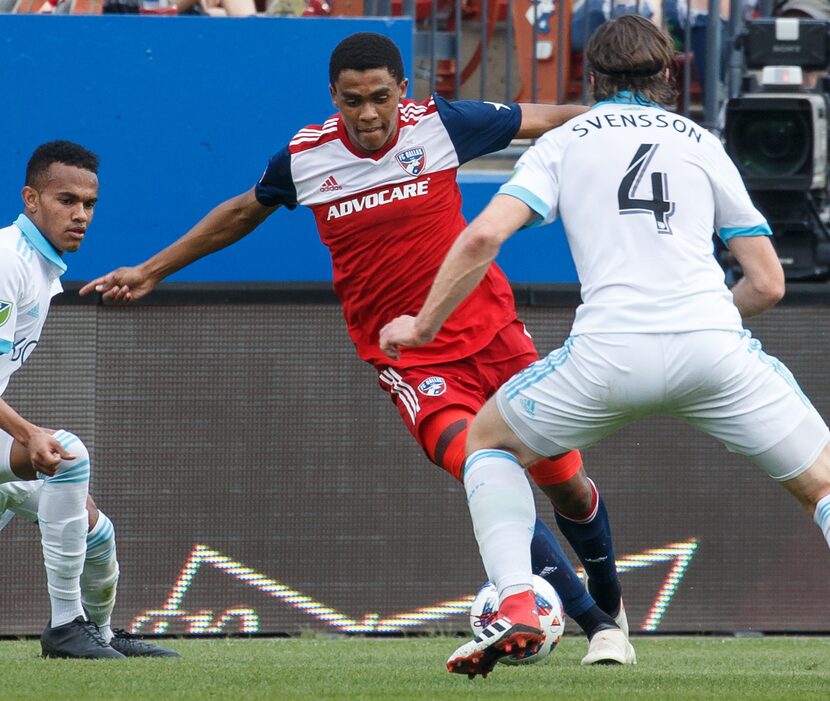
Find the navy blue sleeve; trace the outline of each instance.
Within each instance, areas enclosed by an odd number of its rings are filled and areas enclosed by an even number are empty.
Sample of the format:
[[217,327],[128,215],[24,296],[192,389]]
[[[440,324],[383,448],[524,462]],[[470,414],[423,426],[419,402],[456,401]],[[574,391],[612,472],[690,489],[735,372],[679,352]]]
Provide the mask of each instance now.
[[297,207],[297,194],[291,173],[291,155],[287,146],[272,157],[264,173],[255,187],[255,195],[258,202],[267,207],[284,206],[291,210]]
[[450,102],[438,96],[434,96],[437,111],[448,133],[457,153],[460,163],[464,163],[482,155],[495,152],[506,148],[519,130],[522,118],[521,109],[517,103],[507,104],[466,100]]

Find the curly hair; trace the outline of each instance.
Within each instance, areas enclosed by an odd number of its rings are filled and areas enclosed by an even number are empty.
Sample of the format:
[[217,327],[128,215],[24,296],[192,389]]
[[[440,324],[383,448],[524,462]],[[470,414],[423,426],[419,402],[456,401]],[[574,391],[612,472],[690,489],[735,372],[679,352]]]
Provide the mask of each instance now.
[[647,99],[668,107],[674,105],[678,96],[675,75],[674,49],[670,37],[652,22],[638,15],[626,14],[602,24],[589,39],[586,49],[587,58],[594,81],[593,94],[595,100],[604,100],[621,91],[629,90]]
[[26,169],[25,184],[33,188],[41,178],[45,176],[50,166],[54,163],[59,163],[80,168],[98,174],[99,161],[96,155],[84,147],[69,141],[58,140],[42,144],[36,148],[29,160]]
[[335,48],[331,55],[329,65],[329,73],[330,83],[333,87],[341,72],[347,70],[363,71],[380,68],[386,68],[394,79],[399,83],[405,78],[403,63],[400,51],[394,42],[386,36],[371,32],[359,32],[351,35],[342,40]]

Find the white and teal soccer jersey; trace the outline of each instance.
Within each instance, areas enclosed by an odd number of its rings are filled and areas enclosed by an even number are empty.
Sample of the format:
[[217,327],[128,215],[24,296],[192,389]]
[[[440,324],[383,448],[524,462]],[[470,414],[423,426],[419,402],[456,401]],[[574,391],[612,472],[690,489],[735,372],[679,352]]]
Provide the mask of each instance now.
[[65,263],[48,241],[25,215],[21,214],[13,225],[0,229],[0,396],[5,391],[10,377],[25,361],[37,345],[49,308],[52,297],[62,291],[59,277],[67,270]]
[[724,273],[713,256],[712,223],[724,242],[735,236],[771,235],[768,224],[751,202],[738,172],[718,140],[694,122],[623,92],[546,135],[522,156],[511,179],[499,191],[524,201],[545,223],[561,216],[582,288],[582,304],[577,311],[572,334],[645,332],[667,333],[712,329],[741,331],[741,317],[724,282]]

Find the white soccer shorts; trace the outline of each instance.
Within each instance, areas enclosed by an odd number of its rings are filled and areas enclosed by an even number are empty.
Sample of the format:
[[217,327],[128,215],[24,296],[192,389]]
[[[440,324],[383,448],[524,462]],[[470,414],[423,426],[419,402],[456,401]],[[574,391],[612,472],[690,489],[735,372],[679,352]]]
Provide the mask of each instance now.
[[830,439],[830,431],[784,364],[763,352],[760,343],[747,332],[710,330],[670,334],[586,334],[569,338],[562,347],[533,364],[507,382],[496,395],[501,416],[523,443],[540,455],[553,456],[574,449],[585,448],[634,421],[647,416],[666,415],[680,419],[721,441],[729,451],[747,456],[778,481],[796,477],[812,465]]
[[[0,484],[0,516],[8,509],[32,521],[37,521],[37,506],[38,502],[37,493],[44,484],[40,479],[30,481],[14,481]],[[11,449],[13,441],[12,436],[0,430],[0,468],[8,470],[10,462]]]

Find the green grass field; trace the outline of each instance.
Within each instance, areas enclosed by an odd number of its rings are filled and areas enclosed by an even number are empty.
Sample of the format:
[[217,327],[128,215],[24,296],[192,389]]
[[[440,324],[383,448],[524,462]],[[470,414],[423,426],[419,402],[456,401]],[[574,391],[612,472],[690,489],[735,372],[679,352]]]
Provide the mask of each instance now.
[[38,641],[0,641],[0,697],[3,701],[69,699],[195,699],[201,701],[217,699],[375,699],[379,700],[496,699],[655,699],[719,699],[822,700],[830,700],[830,638],[709,638],[635,638],[639,661],[637,667],[580,667],[579,662],[586,645],[577,636],[567,636],[550,658],[535,665],[518,668],[499,665],[489,677],[472,680],[445,672],[444,660],[462,640],[448,637],[393,639],[301,637],[288,639],[174,640],[165,642],[183,654],[181,659],[134,659],[111,662],[41,660]]

